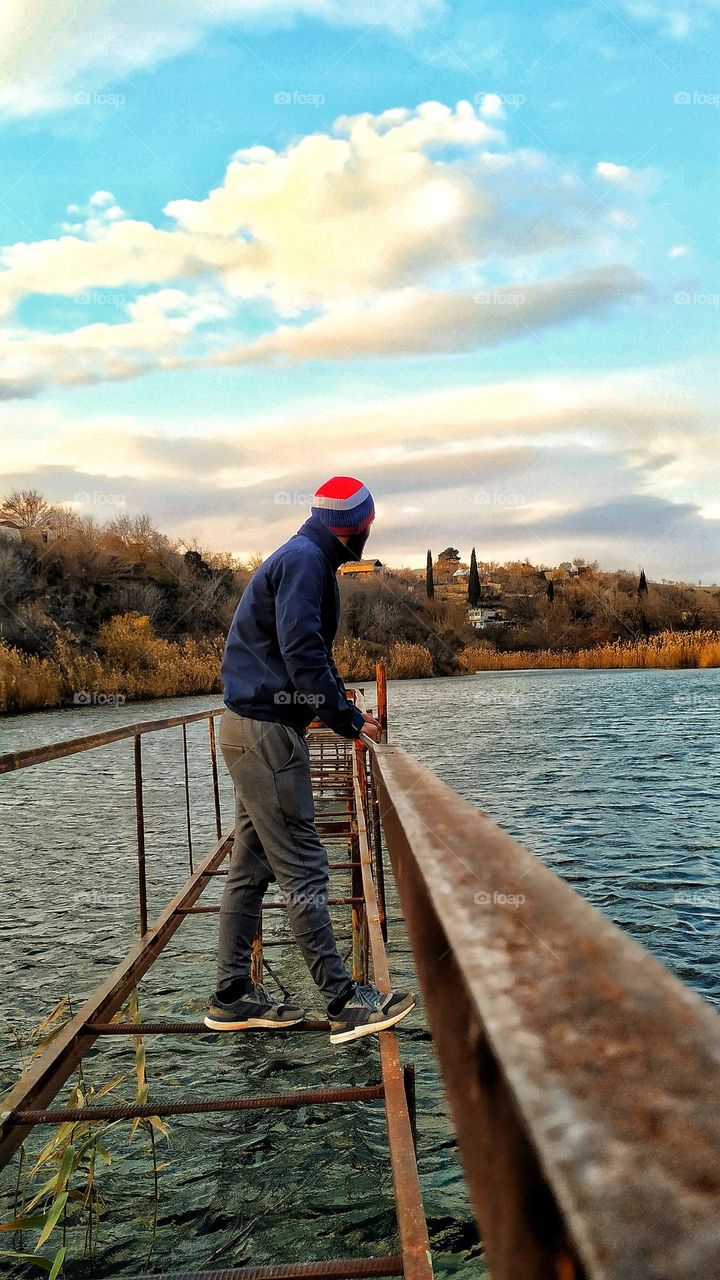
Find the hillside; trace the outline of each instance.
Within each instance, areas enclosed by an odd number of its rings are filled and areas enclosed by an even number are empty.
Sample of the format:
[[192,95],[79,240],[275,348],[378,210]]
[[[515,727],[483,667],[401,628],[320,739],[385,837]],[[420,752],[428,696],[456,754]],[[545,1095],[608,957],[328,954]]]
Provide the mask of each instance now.
[[[0,711],[219,690],[218,671],[223,642],[237,603],[256,565],[240,565],[229,555],[210,554],[172,542],[153,527],[149,517],[121,517],[101,525],[46,503],[38,493],[12,494],[0,510]],[[437,560],[434,567],[435,598],[427,599],[425,572],[399,569],[341,579],[342,619],[336,646],[336,662],[345,679],[371,679],[378,656],[388,660],[390,677],[444,675],[508,666],[579,665],[716,665],[720,627],[720,589],[668,582],[639,582],[637,574],[604,572],[580,560],[551,568],[522,563],[479,563],[480,597],[479,629],[469,623],[467,581],[456,576],[458,560]]]

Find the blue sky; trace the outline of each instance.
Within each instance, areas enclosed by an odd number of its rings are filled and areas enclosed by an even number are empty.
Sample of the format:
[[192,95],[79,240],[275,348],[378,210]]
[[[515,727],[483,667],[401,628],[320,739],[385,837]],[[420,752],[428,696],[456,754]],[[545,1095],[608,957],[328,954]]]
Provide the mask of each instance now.
[[480,558],[528,557],[549,564],[581,554],[608,567],[644,565],[654,577],[720,578],[716,370],[720,292],[717,268],[718,147],[717,0],[682,0],[672,8],[633,0],[579,4],[380,2],[207,0],[95,5],[88,0],[15,0],[0,15],[0,416],[3,488],[30,485],[99,519],[146,510],[168,534],[244,554],[269,550],[302,522],[312,490],[331,473],[358,474],[377,495],[374,552],[390,562],[421,563],[427,546],[477,547]]

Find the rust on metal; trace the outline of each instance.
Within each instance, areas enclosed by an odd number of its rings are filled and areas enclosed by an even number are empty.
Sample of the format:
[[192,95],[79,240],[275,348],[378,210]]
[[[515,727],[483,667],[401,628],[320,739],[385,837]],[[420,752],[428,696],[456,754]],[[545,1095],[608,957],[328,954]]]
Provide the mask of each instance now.
[[108,745],[115,742],[154,732],[219,716],[224,711],[222,707],[209,711],[205,711],[153,721],[140,722],[127,726],[48,745],[0,755],[0,775],[35,765],[64,758],[76,754]]
[[720,1275],[720,1022],[715,1011],[535,858],[400,748],[380,745],[372,755],[385,834],[466,1173],[493,1280],[681,1280],[707,1280]]
[[[133,738],[141,938],[123,962],[60,1031],[6,1097],[0,1117],[0,1167],[6,1163],[35,1125],[89,1122],[334,1104],[384,1101],[402,1255],[227,1269],[210,1273],[186,1273],[195,1280],[204,1275],[216,1280],[230,1276],[250,1280],[301,1280],[405,1274],[410,1280],[430,1280],[432,1271],[413,1146],[412,1095],[407,1089],[394,1032],[380,1034],[380,1081],[372,1084],[299,1090],[283,1094],[226,1098],[191,1099],[75,1108],[48,1106],[93,1044],[103,1036],[196,1035],[199,1044],[215,1043],[220,1033],[197,1021],[120,1021],[117,1016],[122,1005],[188,915],[216,914],[219,906],[198,904],[198,899],[216,876],[227,875],[233,835],[222,833],[214,719],[222,710],[216,710],[144,723],[0,757],[0,773],[11,772],[98,748],[123,739]],[[346,857],[330,864],[333,871],[350,871],[350,894],[328,898],[329,905],[352,907],[352,935],[335,934],[339,942],[352,938],[357,976],[367,981],[370,951],[376,981],[386,989],[389,978],[372,872],[373,853],[368,842],[367,819],[374,786],[364,751],[320,728],[310,735],[311,773],[318,804],[318,829],[331,845],[346,849]],[[191,874],[156,922],[148,926],[142,736],[181,725],[189,870]],[[187,724],[204,719],[208,722],[214,813],[218,844],[194,871]],[[264,946],[290,946],[291,939],[273,938],[264,943],[260,929],[252,952],[252,978],[262,982]],[[307,1019],[282,1033],[282,1043],[288,1047],[294,1034],[329,1032],[328,1019]],[[283,902],[268,902],[265,909],[282,909]]]
[[[409,1280],[425,1280],[432,1272],[431,1254],[415,1156],[415,1150],[397,1038],[393,1033],[381,1032],[379,1036],[382,1077],[385,1088],[385,1106],[395,1198],[398,1209],[398,1222],[405,1277]],[[381,991],[391,990],[389,968],[382,933],[376,890],[372,875],[372,867],[360,781],[360,770],[355,768],[354,783],[358,820],[358,837],[366,910],[365,914],[375,983]]]
[[209,746],[210,752],[214,807],[217,839],[221,839],[222,827],[217,757],[216,738],[214,720],[214,715],[210,714],[208,718]]
[[9,1123],[9,1118],[15,1110],[40,1108],[54,1097],[73,1072],[96,1037],[88,1028],[92,1023],[105,1021],[118,1011],[139,981],[155,961],[185,918],[178,909],[197,900],[204,888],[203,872],[214,867],[228,856],[233,838],[227,835],[218,843],[195,874],[186,881],[184,886],[123,960],[64,1027],[5,1097],[0,1115],[0,1168],[5,1164],[27,1135],[30,1127]]
[[325,1260],[276,1266],[260,1266],[197,1272],[177,1272],[129,1277],[128,1280],[335,1280],[358,1280],[362,1277],[394,1276],[403,1274],[403,1260],[401,1256],[390,1256],[386,1258],[368,1258]]
[[187,724],[183,723],[182,728],[183,757],[184,771],[184,782],[186,817],[186,826],[188,847],[189,867],[190,874],[192,874],[194,869],[193,864],[193,847],[190,790],[188,755]]
[[180,1115],[278,1108],[282,1109],[356,1101],[370,1101],[380,1099],[384,1096],[383,1084],[320,1090],[299,1090],[283,1094],[261,1095],[253,1097],[179,1100],[171,1103],[101,1105],[73,1108],[54,1108],[17,1111],[7,1118],[9,1123],[27,1125],[91,1122],[132,1118],[166,1117]]
[[134,738],[134,768],[136,823],[137,854],[140,932],[141,937],[145,935],[148,926],[146,864],[143,787],[141,736],[137,734]]

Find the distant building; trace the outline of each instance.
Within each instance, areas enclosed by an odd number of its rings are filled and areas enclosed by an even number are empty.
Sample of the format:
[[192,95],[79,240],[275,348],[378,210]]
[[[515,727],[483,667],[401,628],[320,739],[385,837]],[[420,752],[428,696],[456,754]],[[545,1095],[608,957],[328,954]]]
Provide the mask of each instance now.
[[505,616],[495,609],[482,606],[473,608],[469,608],[467,612],[467,617],[470,624],[476,629],[484,629],[490,625],[503,625],[506,621]]
[[381,561],[377,559],[368,559],[348,562],[341,565],[339,571],[342,575],[351,574],[359,574],[378,573],[382,571],[383,566]]
[[454,580],[463,579],[467,579],[469,576],[469,569],[461,567],[454,571],[453,576],[452,574]]
[[0,538],[10,541],[14,541],[18,542],[22,540],[22,535],[20,529],[8,521],[0,521]]

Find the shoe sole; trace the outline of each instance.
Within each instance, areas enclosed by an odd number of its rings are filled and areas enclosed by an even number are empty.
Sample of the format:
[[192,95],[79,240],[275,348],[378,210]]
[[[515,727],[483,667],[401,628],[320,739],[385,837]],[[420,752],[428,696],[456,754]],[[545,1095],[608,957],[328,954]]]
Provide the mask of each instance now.
[[207,1015],[204,1019],[204,1025],[210,1029],[217,1031],[241,1031],[255,1029],[265,1029],[278,1030],[295,1026],[304,1021],[304,1016],[295,1019],[281,1021],[262,1018],[252,1018],[242,1021],[233,1022],[216,1020]]
[[416,1008],[416,1001],[409,1007],[398,1014],[384,1021],[363,1025],[346,1032],[331,1033],[329,1041],[333,1044],[347,1043],[390,1028],[400,1022]]

